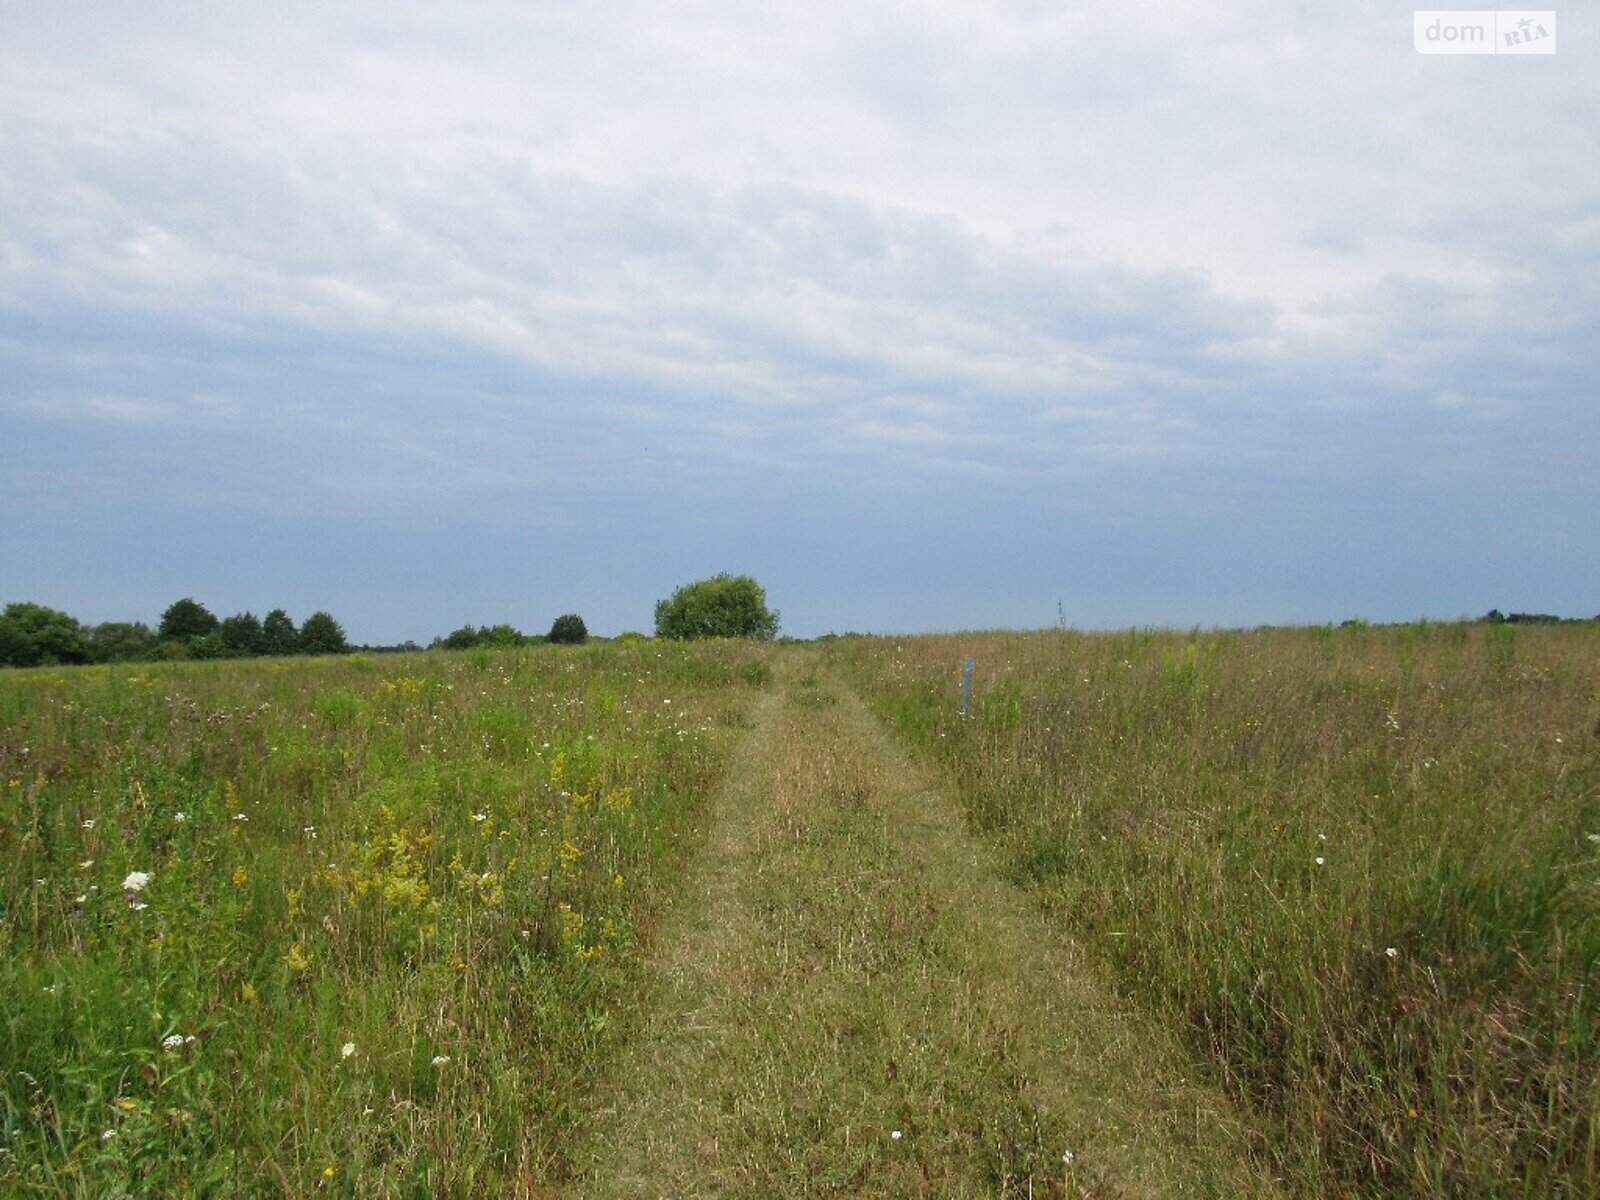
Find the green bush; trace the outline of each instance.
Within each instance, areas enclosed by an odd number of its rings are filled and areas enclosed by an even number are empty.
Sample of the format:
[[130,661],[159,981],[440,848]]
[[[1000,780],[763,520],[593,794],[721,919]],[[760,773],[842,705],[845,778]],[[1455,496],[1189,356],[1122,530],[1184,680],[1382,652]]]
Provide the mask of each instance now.
[[300,647],[303,653],[314,655],[347,653],[350,649],[345,633],[339,623],[328,613],[319,611],[307,618],[300,632]]
[[159,636],[164,640],[174,640],[186,642],[214,632],[219,628],[219,621],[205,606],[191,598],[185,598],[171,604],[161,616],[158,631]]
[[90,662],[90,653],[85,631],[77,620],[65,613],[34,603],[11,603],[0,614],[0,664],[25,667],[31,666]]
[[779,612],[768,608],[764,589],[752,577],[722,574],[685,585],[656,605],[655,616],[657,637],[684,639],[714,637],[743,637],[770,640],[775,637],[779,626]]
[[548,641],[555,644],[584,644],[588,638],[588,632],[582,617],[576,614],[565,614],[555,619],[548,636]]

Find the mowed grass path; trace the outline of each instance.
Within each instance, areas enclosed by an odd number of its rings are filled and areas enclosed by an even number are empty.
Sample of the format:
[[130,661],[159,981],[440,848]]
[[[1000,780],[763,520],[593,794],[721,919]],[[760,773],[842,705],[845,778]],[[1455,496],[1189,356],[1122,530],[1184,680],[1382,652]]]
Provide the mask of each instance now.
[[853,692],[821,668],[815,651],[778,651],[777,686],[765,695],[713,809],[708,844],[677,909],[664,927],[621,1061],[599,1096],[593,1164],[571,1191],[581,1197],[963,1196],[1242,1197],[1271,1195],[1273,1189],[1249,1153],[1249,1133],[1211,1085],[1196,1078],[1169,1034],[1121,1008],[1018,890],[999,879],[987,850],[967,830],[956,802],[914,767]]

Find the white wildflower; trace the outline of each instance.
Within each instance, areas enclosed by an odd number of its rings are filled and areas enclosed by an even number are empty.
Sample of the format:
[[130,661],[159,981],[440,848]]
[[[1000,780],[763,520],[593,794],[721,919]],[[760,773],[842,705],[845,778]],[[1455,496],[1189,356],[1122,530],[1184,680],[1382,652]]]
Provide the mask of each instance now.
[[897,1129],[891,1132],[891,1139],[896,1141],[901,1140],[903,1136],[902,1131]]
[[143,890],[147,885],[151,877],[150,872],[134,871],[127,875],[122,884],[123,889],[128,892],[135,893]]
[[1399,950],[1395,947],[1392,946],[1385,949],[1385,955],[1391,959],[1397,959],[1399,956]]
[[341,1053],[341,1059],[348,1059],[356,1053],[356,1045],[352,1042],[347,1042],[342,1046]]
[[83,820],[81,827],[86,830],[92,830],[95,826],[95,820],[91,818]]
[[188,820],[187,814],[181,811],[174,813],[173,820],[174,822],[179,824],[184,823]]
[[183,1035],[174,1033],[161,1040],[163,1049],[170,1050],[177,1049],[184,1045],[185,1040]]
[[1325,858],[1322,856],[1317,856],[1314,861],[1316,865],[1320,866],[1325,865]]
[[436,1067],[440,1067],[449,1063],[451,1060],[449,1056],[440,1054],[433,1057],[430,1064]]

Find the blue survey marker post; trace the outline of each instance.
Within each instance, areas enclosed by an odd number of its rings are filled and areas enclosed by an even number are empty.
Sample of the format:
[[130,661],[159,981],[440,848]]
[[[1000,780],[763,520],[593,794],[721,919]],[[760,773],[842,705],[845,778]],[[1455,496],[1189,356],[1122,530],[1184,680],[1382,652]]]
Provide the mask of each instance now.
[[967,715],[973,667],[973,659],[969,656],[965,659],[960,706],[960,712],[963,716]]

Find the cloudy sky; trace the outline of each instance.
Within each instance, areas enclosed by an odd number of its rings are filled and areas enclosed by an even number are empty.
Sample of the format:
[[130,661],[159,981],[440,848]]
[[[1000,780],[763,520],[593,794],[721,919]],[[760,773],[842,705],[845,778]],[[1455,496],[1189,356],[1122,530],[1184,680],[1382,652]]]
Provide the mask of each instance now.
[[723,569],[757,575],[793,634],[1041,625],[1220,625],[1479,614],[1490,608],[1600,613],[1600,18],[1562,9],[1556,56],[1420,56],[1412,47],[1412,9],[1391,3],[718,3],[203,3],[19,0],[0,12],[0,601],[37,600],[87,620],[146,619],[188,594],[219,612],[331,609],[356,641],[424,640],[470,621],[544,631],[557,613],[579,611],[595,633],[650,628],[654,602],[680,583]]

